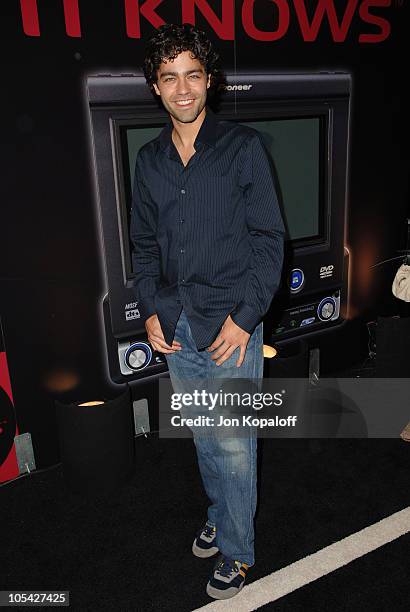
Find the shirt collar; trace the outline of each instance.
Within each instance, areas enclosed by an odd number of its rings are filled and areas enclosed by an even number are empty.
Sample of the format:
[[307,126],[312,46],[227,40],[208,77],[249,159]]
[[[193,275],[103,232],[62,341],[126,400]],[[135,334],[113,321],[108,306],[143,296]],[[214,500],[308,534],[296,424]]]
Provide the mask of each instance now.
[[[194,145],[198,142],[214,147],[216,146],[217,134],[218,120],[213,111],[207,106],[204,120],[201,125],[200,129],[195,140]],[[161,150],[165,150],[172,142],[172,136],[173,124],[171,118],[161,132],[159,138]]]

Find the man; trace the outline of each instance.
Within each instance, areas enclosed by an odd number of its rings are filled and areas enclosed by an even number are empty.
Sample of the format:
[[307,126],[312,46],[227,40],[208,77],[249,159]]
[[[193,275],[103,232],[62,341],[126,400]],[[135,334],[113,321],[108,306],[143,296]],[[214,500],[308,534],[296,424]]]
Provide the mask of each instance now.
[[[188,380],[211,380],[239,378],[261,380],[263,376],[263,317],[279,284],[283,259],[283,226],[268,159],[257,131],[233,122],[219,121],[207,106],[207,94],[215,77],[217,56],[203,32],[190,25],[163,25],[148,44],[144,66],[146,81],[170,115],[170,121],[157,138],[143,146],[137,157],[131,225],[136,296],[145,312],[148,339],[154,349],[165,354],[174,391],[187,389]],[[256,433],[232,439],[211,434],[203,437],[193,428],[199,467],[205,490],[212,503],[208,510],[208,520],[195,539],[192,548],[194,555],[204,558],[221,553],[207,585],[207,593],[214,598],[226,599],[238,593],[243,586],[247,569],[254,564],[254,533],[253,522],[256,505]]]

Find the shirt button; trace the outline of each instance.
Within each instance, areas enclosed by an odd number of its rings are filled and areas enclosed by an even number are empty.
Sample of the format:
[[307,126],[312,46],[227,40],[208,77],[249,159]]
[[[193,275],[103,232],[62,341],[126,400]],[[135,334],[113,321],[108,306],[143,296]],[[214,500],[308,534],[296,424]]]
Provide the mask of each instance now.
[[181,248],[180,251],[182,253],[186,252],[185,251],[185,249]]
[[181,194],[185,194],[186,193],[185,189],[181,189]]
[[184,219],[180,219],[180,223],[184,223]]
[[182,279],[181,282],[184,283],[185,283],[185,279]]

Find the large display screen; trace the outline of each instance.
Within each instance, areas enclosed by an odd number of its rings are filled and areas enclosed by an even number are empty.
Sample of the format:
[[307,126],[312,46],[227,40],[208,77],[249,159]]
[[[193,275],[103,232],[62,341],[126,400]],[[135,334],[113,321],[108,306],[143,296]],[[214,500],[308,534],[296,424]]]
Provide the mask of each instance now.
[[[260,131],[261,135],[272,161],[279,200],[287,231],[286,239],[296,244],[323,240],[324,224],[324,166],[326,157],[324,117],[301,117],[266,119],[239,122]],[[126,246],[124,255],[127,278],[132,276],[130,252],[131,246],[129,242],[128,232],[132,199],[132,192],[136,157],[139,150],[144,144],[153,139],[160,133],[162,126],[154,125],[139,126],[129,124],[120,126],[121,158],[121,165],[124,193],[126,211],[122,213],[124,237],[123,242]]]

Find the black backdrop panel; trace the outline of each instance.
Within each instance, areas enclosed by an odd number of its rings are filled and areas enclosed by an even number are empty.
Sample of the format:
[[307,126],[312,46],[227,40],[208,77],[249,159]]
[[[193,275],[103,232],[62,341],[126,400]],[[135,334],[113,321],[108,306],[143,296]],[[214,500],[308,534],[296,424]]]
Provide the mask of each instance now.
[[[3,105],[2,142],[3,148],[1,194],[2,208],[0,274],[1,309],[19,426],[32,433],[38,468],[58,461],[52,405],[55,394],[63,401],[114,391],[108,381],[101,346],[101,303],[106,288],[102,267],[84,92],[85,75],[106,72],[136,72],[141,66],[145,44],[155,27],[139,13],[140,39],[127,36],[126,3],[79,2],[81,37],[67,35],[62,1],[22,3],[15,0],[4,0],[0,7]],[[352,253],[352,316],[363,317],[374,314],[381,299],[390,294],[395,268],[371,268],[377,261],[397,255],[396,250],[405,247],[399,240],[409,204],[409,116],[406,97],[409,3],[387,2],[373,6],[362,1],[352,2],[295,3],[289,0],[279,16],[276,3],[269,0],[201,3],[163,0],[156,10],[159,21],[181,22],[183,3],[217,46],[226,71],[346,70],[353,73],[353,93],[348,238]],[[316,4],[325,4],[340,24],[348,5],[354,9],[343,33],[324,15],[316,33],[304,34],[296,4],[306,6],[306,18],[311,24]],[[29,36],[24,33],[21,4],[38,5],[40,36]],[[214,16],[212,28],[198,5],[208,6],[219,19],[228,19],[230,6],[235,6],[234,28],[220,29]],[[68,379],[58,393],[44,386],[44,380],[53,380],[57,368],[73,371],[79,379]],[[346,349],[346,360],[362,348],[358,336]],[[244,24],[243,7],[248,11],[253,6],[253,17]],[[128,25],[129,33],[135,35],[136,15]],[[78,24],[72,23],[68,34],[78,34]],[[373,42],[363,39],[363,35],[377,35]],[[220,37],[234,34],[234,40]]]

